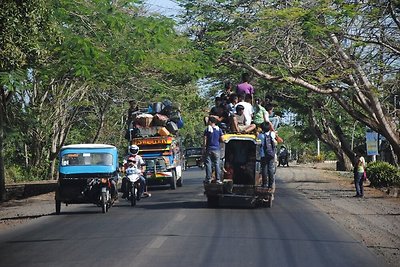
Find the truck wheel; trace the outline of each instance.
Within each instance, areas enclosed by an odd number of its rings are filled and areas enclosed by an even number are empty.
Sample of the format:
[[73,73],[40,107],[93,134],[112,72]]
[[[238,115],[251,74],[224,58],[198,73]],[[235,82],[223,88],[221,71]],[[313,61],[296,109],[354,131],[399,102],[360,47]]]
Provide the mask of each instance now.
[[181,176],[177,181],[177,185],[178,187],[182,187],[183,185],[183,180],[182,182],[183,178]]
[[207,196],[207,207],[210,208],[217,208],[219,204],[219,200],[218,196]]
[[172,169],[172,175],[170,183],[170,188],[173,190],[175,190],[177,186],[177,174],[175,169]]

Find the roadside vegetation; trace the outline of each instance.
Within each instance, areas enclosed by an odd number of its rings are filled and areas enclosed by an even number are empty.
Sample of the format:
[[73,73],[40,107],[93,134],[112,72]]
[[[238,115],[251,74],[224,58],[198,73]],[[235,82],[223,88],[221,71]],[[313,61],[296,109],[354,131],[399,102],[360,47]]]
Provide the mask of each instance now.
[[[117,146],[123,156],[126,145],[125,136],[128,101],[133,100],[142,106],[168,98],[181,104],[181,111],[185,124],[181,132],[186,147],[200,145],[199,133],[204,127],[202,119],[225,80],[237,83],[242,72],[249,72],[258,97],[270,97],[277,106],[274,112],[284,118],[289,114],[296,114],[296,120],[286,119],[279,133],[298,160],[338,160],[340,169],[350,170],[355,150],[361,150],[365,156],[365,132],[367,127],[379,133],[382,138],[380,158],[398,167],[400,155],[399,112],[393,99],[400,90],[400,20],[400,6],[397,0],[382,1],[376,0],[358,2],[336,1],[237,1],[233,0],[207,1],[176,0],[183,9],[179,22],[159,14],[152,13],[139,1],[28,0],[24,1],[2,1],[0,5],[0,134],[0,200],[5,198],[5,182],[50,179],[56,178],[57,155],[62,145],[74,143],[109,143]],[[316,154],[316,139],[322,142],[320,156]]]

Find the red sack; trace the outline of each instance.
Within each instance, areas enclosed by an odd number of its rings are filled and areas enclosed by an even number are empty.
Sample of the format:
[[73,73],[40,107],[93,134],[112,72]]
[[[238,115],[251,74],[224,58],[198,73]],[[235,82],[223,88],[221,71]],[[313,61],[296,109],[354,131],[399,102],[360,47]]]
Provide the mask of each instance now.
[[160,114],[155,114],[153,117],[153,118],[152,122],[154,126],[166,126],[167,123],[169,119],[167,116]]

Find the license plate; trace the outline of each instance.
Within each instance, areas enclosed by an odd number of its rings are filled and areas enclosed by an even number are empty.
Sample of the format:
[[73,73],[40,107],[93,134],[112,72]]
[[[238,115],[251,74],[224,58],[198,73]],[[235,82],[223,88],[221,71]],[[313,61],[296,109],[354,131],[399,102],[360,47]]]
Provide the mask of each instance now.
[[106,187],[102,187],[102,192],[107,192],[107,188]]

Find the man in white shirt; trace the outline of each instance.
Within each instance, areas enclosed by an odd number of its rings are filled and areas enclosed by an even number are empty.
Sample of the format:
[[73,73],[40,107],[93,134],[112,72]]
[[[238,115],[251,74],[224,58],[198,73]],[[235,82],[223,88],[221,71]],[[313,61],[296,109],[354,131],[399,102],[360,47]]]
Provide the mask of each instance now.
[[251,103],[252,101],[252,97],[250,94],[246,94],[243,98],[243,95],[239,95],[239,101],[236,105],[235,108],[239,105],[243,106],[244,108],[244,109],[243,113],[246,118],[245,125],[248,126],[250,125],[252,121],[252,117],[254,112],[253,107]]

